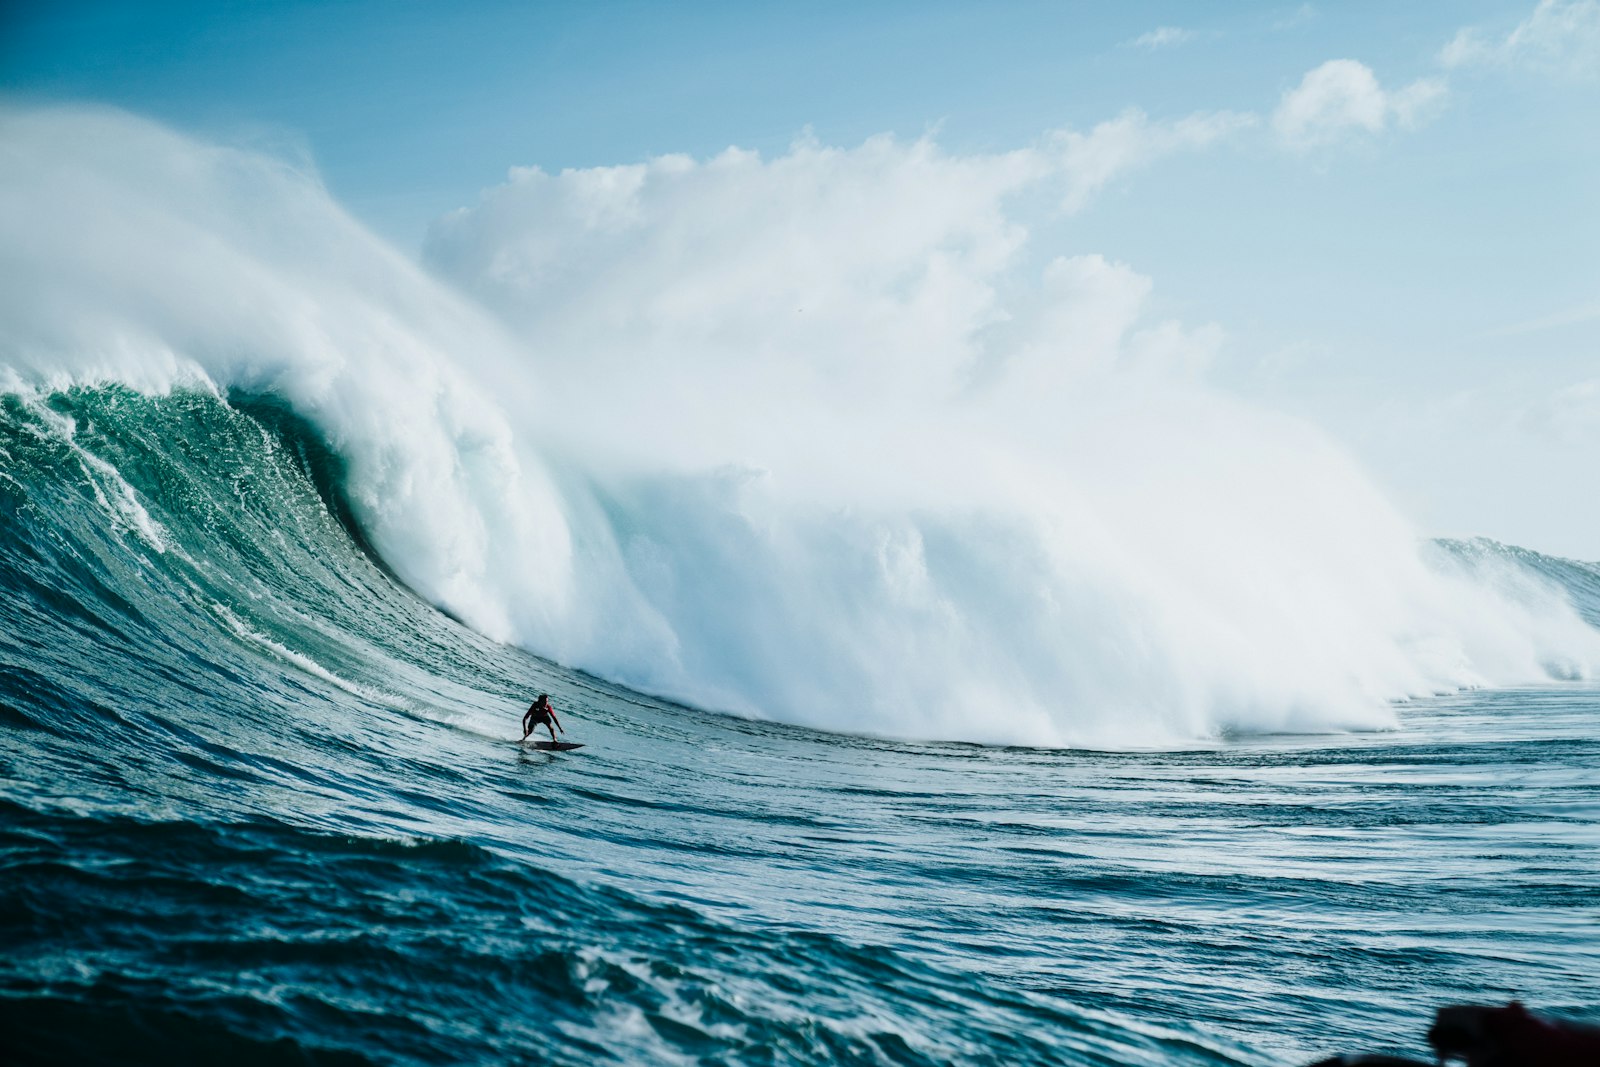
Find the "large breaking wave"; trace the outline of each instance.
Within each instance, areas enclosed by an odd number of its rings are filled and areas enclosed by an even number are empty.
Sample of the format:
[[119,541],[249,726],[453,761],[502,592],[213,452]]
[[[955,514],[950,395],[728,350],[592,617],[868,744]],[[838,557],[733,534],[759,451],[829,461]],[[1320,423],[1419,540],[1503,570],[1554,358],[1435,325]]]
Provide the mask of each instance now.
[[1228,397],[1203,381],[1218,330],[1147,319],[1147,279],[1091,254],[1032,264],[1023,205],[1054,177],[1030,152],[953,158],[930,143],[877,140],[848,151],[804,143],[770,162],[746,153],[553,175],[527,170],[434,228],[426,272],[354,224],[306,169],[258,153],[196,142],[118,112],[10,108],[0,123],[0,364],[18,395],[94,381],[276,396],[313,424],[341,459],[354,523],[402,581],[484,633],[634,686],[715,708],[832,728],[900,735],[1043,744],[1160,744],[1223,732],[1386,727],[1397,699],[1450,688],[1588,675],[1600,662],[1600,639],[1559,586],[1504,551],[1429,546],[1336,446],[1311,427]]

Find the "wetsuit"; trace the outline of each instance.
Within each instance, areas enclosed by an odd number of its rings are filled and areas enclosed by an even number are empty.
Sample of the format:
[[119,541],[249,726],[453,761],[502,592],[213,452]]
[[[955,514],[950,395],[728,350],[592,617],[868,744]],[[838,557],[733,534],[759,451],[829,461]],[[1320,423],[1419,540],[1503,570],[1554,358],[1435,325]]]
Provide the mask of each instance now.
[[553,709],[547,700],[533,702],[523,717],[524,733],[524,740],[531,735],[538,725],[543,724],[550,730],[552,741],[556,740],[556,731],[559,726],[559,721],[554,718]]

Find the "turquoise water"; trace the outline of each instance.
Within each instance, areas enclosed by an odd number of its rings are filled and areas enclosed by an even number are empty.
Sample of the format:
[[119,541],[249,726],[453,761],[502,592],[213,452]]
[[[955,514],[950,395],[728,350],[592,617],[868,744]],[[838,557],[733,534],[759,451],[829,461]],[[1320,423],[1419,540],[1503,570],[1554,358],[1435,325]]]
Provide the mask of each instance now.
[[[105,387],[0,399],[0,1024],[16,1061],[501,1062],[1291,1064],[1339,1051],[1421,1051],[1426,1018],[1441,1002],[1521,1000],[1561,1015],[1600,1014],[1600,690],[1582,683],[1465,693],[1408,704],[1392,733],[1234,738],[1173,751],[1085,752],[877,740],[715,715],[640,695],[482,638],[409,593],[366,548],[341,496],[340,460],[308,428],[271,399],[180,392],[158,398]],[[549,691],[579,753],[541,754],[517,746],[520,712],[535,691]],[[1503,555],[1562,583],[1594,622],[1597,569],[1475,542],[1444,552]]]

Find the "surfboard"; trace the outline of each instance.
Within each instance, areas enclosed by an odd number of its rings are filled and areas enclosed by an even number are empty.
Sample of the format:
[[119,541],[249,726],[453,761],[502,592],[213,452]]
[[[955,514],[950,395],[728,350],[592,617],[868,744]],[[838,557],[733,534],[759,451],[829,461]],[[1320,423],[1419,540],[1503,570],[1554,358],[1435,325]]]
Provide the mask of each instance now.
[[584,747],[584,743],[541,741],[532,742],[532,747],[540,750],[553,751],[566,751]]

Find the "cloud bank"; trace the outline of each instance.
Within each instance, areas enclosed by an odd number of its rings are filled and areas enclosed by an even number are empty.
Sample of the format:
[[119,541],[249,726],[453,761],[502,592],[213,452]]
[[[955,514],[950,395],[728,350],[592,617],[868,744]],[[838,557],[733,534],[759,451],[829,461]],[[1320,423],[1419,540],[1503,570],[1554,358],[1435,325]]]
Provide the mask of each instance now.
[[[1214,113],[1161,122],[1133,109],[1086,132],[1057,131],[1028,148],[989,155],[951,156],[928,138],[906,143],[885,135],[848,150],[802,140],[777,159],[734,148],[705,161],[669,155],[640,164],[549,173],[535,167],[516,169],[476,205],[438,220],[427,242],[426,261],[531,335],[558,377],[573,353],[582,352],[582,374],[599,364],[630,367],[628,378],[664,372],[648,393],[671,404],[693,405],[705,387],[699,382],[688,396],[672,380],[674,354],[693,350],[701,361],[714,360],[729,389],[774,388],[787,393],[849,389],[862,396],[943,397],[997,360],[1001,336],[1015,349],[1026,347],[1019,331],[1047,314],[1038,307],[1060,272],[1037,279],[1016,299],[1002,302],[995,286],[1016,261],[1027,231],[1008,207],[1026,195],[1077,211],[1115,178],[1167,155],[1206,145],[1250,124],[1248,117]],[[1143,296],[1145,282],[1097,257],[1076,272],[1118,279],[1109,286]],[[1126,300],[1105,295],[1105,307],[1124,307]]]

